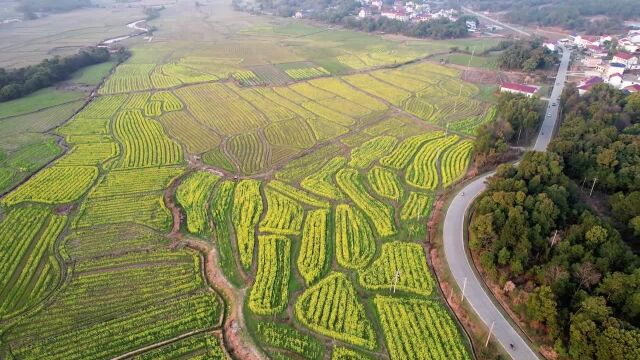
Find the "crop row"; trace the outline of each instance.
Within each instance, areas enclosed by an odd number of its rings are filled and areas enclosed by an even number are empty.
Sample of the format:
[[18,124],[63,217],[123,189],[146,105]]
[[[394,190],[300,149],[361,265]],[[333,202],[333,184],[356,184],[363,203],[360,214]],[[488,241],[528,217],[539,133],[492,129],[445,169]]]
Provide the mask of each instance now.
[[310,101],[302,103],[303,107],[317,116],[325,119],[336,124],[347,127],[353,125],[356,121],[351,117],[343,114],[320,104],[319,102]]
[[302,190],[287,184],[278,180],[274,180],[268,183],[268,187],[273,189],[296,201],[300,202],[309,206],[327,208],[331,205],[327,201],[318,198]]
[[115,74],[110,77],[105,83],[100,90],[100,93],[106,94],[123,93],[148,90],[154,88],[150,79],[150,74],[156,65],[153,64],[122,64],[117,67]]
[[109,119],[93,119],[82,117],[74,117],[73,119],[61,127],[56,130],[60,134],[68,136],[71,135],[104,135],[109,133]]
[[389,206],[372,197],[363,186],[361,176],[356,170],[346,168],[339,171],[336,175],[336,180],[339,187],[367,216],[374,225],[378,234],[383,237],[390,236],[397,232],[393,214],[393,209]]
[[241,282],[239,275],[232,245],[232,240],[230,228],[230,218],[235,186],[235,182],[226,180],[219,184],[212,198],[210,209],[214,226],[215,244],[218,250],[219,264],[222,271],[232,284],[239,286]]
[[193,359],[222,360],[227,360],[228,358],[224,351],[220,340],[213,334],[206,333],[192,336],[167,345],[162,346],[134,357],[131,359],[138,360],[171,360],[187,358]]
[[335,173],[346,165],[346,158],[339,156],[332,159],[320,169],[313,174],[308,176],[301,181],[301,187],[317,195],[332,199],[339,200],[344,198],[344,196],[333,180]]
[[410,92],[383,82],[367,74],[359,74],[355,75],[344,76],[344,80],[363,91],[384,99],[397,106],[401,106],[402,102],[407,98],[411,96]]
[[422,189],[431,190],[435,189],[439,185],[437,163],[440,154],[459,139],[458,135],[454,135],[429,142],[420,149],[407,169],[405,176],[405,180],[409,184]]
[[196,120],[187,112],[183,111],[178,111],[163,114],[158,120],[172,137],[186,146],[188,152],[198,154],[204,153],[209,150],[214,148],[220,144],[221,140],[219,135],[209,128]]
[[368,180],[372,190],[381,196],[393,200],[399,200],[403,193],[398,177],[394,172],[388,169],[376,166],[371,169],[367,174]]
[[247,70],[245,71],[239,71],[235,73],[232,75],[234,79],[238,81],[241,85],[246,86],[253,86],[262,84],[262,82],[253,71]]
[[268,121],[247,102],[242,99],[228,87],[218,84],[208,84],[204,85],[191,86],[180,89],[175,92],[189,108],[190,112],[194,115],[195,119],[216,130],[218,133],[226,135],[241,134],[251,130],[263,127],[267,125]]
[[328,250],[328,223],[329,210],[324,209],[320,209],[309,212],[305,220],[301,242],[301,246],[297,262],[298,270],[308,285],[313,283],[323,275],[326,269],[328,262],[328,258],[327,254]]
[[[52,253],[52,245],[62,229],[67,218],[60,216],[50,217],[50,210],[41,206],[27,206],[16,208],[10,211],[0,223],[0,265],[0,319],[22,308],[20,300],[26,296],[29,303],[39,300],[39,290],[44,289],[46,284],[40,284],[39,288],[30,288],[39,282],[34,277],[34,272],[50,261],[49,257]],[[44,231],[42,235],[38,236],[40,231]],[[41,278],[45,279],[44,273]],[[24,267],[30,264],[29,268]]]
[[129,223],[122,224],[105,225],[81,229],[73,231],[65,237],[64,244],[64,249],[73,260],[78,261],[117,254],[127,253],[141,248],[150,249],[154,249],[168,245],[168,239],[151,228],[141,225]]
[[256,278],[249,295],[248,306],[255,313],[261,315],[273,315],[281,312],[286,308],[288,301],[288,290],[290,275],[290,254],[291,242],[288,238],[281,236],[260,236],[258,239],[258,262]]
[[366,315],[364,307],[358,300],[358,296],[353,286],[345,274],[334,272],[307,289],[299,296],[295,304],[295,316],[300,323],[314,331],[329,337],[369,349],[374,349],[376,345],[376,337],[372,326]]
[[378,159],[382,156],[392,151],[395,147],[397,143],[397,139],[391,136],[378,136],[367,141],[359,147],[355,149],[351,152],[351,159],[349,163],[350,166],[358,168],[366,168],[374,161]]
[[265,216],[260,223],[259,228],[260,232],[271,233],[285,235],[295,235],[299,234],[304,214],[303,208],[294,200],[275,191],[268,187],[265,191],[267,206],[267,211]]
[[72,147],[70,151],[62,158],[56,162],[56,165],[73,166],[96,166],[103,163],[112,158],[116,157],[119,153],[119,148],[115,142],[97,142],[90,144],[78,144]]
[[433,197],[432,195],[416,192],[410,192],[408,197],[403,206],[400,213],[400,217],[402,221],[411,220],[420,220],[428,217],[429,213],[430,213],[433,201]]
[[372,111],[383,111],[387,109],[387,105],[375,98],[357,90],[337,78],[323,78],[321,79],[316,79],[309,82],[311,85],[329,92],[348,100],[353,103],[367,108]]
[[427,260],[423,249],[419,244],[396,241],[391,243],[386,243],[382,245],[382,254],[372,264],[363,271],[359,273],[359,281],[363,287],[372,290],[401,290],[421,295],[427,296],[431,294],[433,286],[433,282],[427,264]]
[[478,116],[473,116],[465,119],[450,123],[449,129],[463,133],[472,136],[476,136],[478,129],[483,125],[491,122],[495,119],[497,111],[496,107],[490,107],[484,115]]
[[59,333],[53,337],[36,339],[31,345],[13,352],[20,358],[41,358],[45,356],[51,359],[68,359],[111,358],[131,350],[172,338],[192,330],[212,327],[219,316],[220,307],[215,297],[208,293],[204,293],[200,295],[176,300],[163,304],[149,306],[138,312],[133,312],[123,316],[108,320],[94,327],[78,328],[73,331],[65,333]]
[[369,356],[348,348],[344,347],[337,347],[337,346],[332,349],[331,360],[374,360],[370,357]]
[[442,180],[445,187],[460,179],[464,174],[470,161],[471,155],[473,148],[473,142],[469,140],[464,140],[447,149],[442,156],[441,165]]
[[257,325],[257,337],[263,342],[273,347],[290,351],[307,359],[314,360],[319,360],[323,359],[323,344],[314,338],[298,331],[289,326],[272,322],[259,322]]
[[287,146],[305,149],[313,146],[316,142],[315,136],[307,124],[302,119],[288,119],[271,124],[265,128],[265,137],[270,144],[275,145]]
[[424,143],[445,135],[441,131],[435,131],[409,137],[404,140],[389,154],[380,159],[380,164],[399,170],[404,169],[409,163],[415,154]]
[[134,93],[130,95],[126,102],[122,105],[122,109],[125,110],[144,109],[148,101],[151,96],[151,92],[143,92],[141,93]]
[[275,177],[280,180],[291,182],[299,181],[312,174],[316,173],[331,159],[339,154],[341,150],[339,146],[334,144],[331,144],[324,146],[315,151],[296,159],[289,161],[281,170],[276,173]]
[[88,104],[81,112],[79,116],[92,119],[107,119],[113,116],[124,102],[127,97],[126,95],[112,95],[108,96],[101,96],[95,99]]
[[421,90],[429,86],[429,84],[415,77],[405,76],[402,72],[394,71],[383,70],[381,71],[376,71],[371,73],[371,77],[372,76],[380,80],[402,89],[412,92],[416,92]]
[[202,72],[187,66],[181,64],[171,63],[169,64],[165,64],[161,66],[162,73],[177,79],[186,84],[193,83],[213,81],[219,80],[217,76]]
[[399,299],[380,296],[376,296],[374,300],[380,319],[391,360],[424,359],[472,359],[463,344],[462,340],[452,319],[440,305],[432,301],[409,299]]
[[139,110],[128,110],[120,113],[115,122],[115,133],[122,142],[124,149],[124,157],[122,160],[122,167],[128,168],[176,164],[182,162],[182,150],[179,145],[167,137],[161,125],[153,120],[145,119]]
[[258,109],[272,122],[287,120],[294,118],[296,114],[287,108],[276,103],[265,95],[265,93],[273,93],[272,89],[264,88],[255,89],[253,88],[248,88],[240,89],[233,86],[229,85],[238,95]]
[[131,169],[118,169],[109,171],[99,182],[97,186],[92,190],[89,196],[90,198],[112,196],[147,192],[164,190],[169,184],[171,180],[182,174],[184,168],[180,166],[164,166],[160,167],[139,168]]
[[341,204],[336,207],[335,214],[335,250],[337,262],[343,267],[349,269],[360,269],[366,266],[370,262],[374,255],[376,250],[376,243],[371,229],[366,219],[358,209],[345,204]]
[[331,74],[327,70],[321,67],[317,67],[313,68],[303,68],[291,69],[285,70],[288,76],[295,80],[302,80],[317,77],[326,76]]
[[262,141],[256,132],[248,132],[246,133],[237,135],[230,139],[228,143],[228,148],[229,152],[237,161],[243,173],[248,174],[253,174],[265,168],[269,165],[269,145]]
[[80,198],[89,188],[94,183],[98,176],[98,168],[91,166],[53,166],[44,169],[19,187],[7,195],[1,202],[6,205],[12,205],[24,202],[37,202],[49,204],[59,204],[72,202]]
[[161,67],[157,66],[150,75],[150,79],[154,89],[166,89],[179,86],[183,83],[178,79],[174,77],[165,74],[161,72]]
[[83,202],[78,215],[74,220],[74,228],[91,227],[103,224],[112,224],[132,222],[149,226],[155,229],[163,231],[169,229],[171,222],[171,217],[169,212],[164,203],[163,198],[161,193],[136,194],[131,194],[106,197],[90,198]]
[[242,266],[246,269],[250,268],[253,260],[253,256],[255,240],[255,235],[254,230],[263,211],[263,205],[260,190],[260,182],[255,180],[242,180],[237,184],[234,195],[231,218],[235,231],[238,250]]
[[187,219],[187,230],[193,234],[203,234],[208,231],[208,219],[207,214],[208,200],[215,184],[221,177],[208,171],[196,171],[183,180],[176,191],[176,199],[185,211]]

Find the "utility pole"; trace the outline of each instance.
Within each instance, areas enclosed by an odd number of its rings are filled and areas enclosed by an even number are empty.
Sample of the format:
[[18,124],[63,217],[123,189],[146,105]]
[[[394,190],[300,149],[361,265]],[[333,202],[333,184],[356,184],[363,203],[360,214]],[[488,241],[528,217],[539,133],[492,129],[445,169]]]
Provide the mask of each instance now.
[[461,298],[461,303],[464,302],[464,298],[467,282],[467,278],[465,277],[464,279],[462,291]]
[[445,136],[448,136],[448,133],[449,123],[447,123],[446,126]]
[[594,189],[597,179],[597,177],[594,177],[594,179],[589,195],[590,198],[592,195],[592,193]]
[[398,283],[400,275],[400,271],[398,270],[397,269],[394,276],[393,291],[394,295],[396,291],[397,282]]
[[584,188],[584,185],[587,179],[586,176],[583,180],[582,184],[581,185],[581,190],[585,189]]
[[494,322],[492,322],[485,344],[485,347],[487,347],[492,334],[493,329],[495,324],[495,320]]

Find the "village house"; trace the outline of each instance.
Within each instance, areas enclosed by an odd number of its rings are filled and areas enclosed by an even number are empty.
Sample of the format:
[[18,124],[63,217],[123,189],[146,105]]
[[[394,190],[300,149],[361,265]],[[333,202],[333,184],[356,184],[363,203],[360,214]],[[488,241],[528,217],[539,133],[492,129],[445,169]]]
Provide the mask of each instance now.
[[574,44],[580,47],[587,48],[585,47],[594,46],[600,46],[599,37],[595,36],[583,36],[579,35],[574,38]]
[[360,11],[358,15],[359,18],[365,18],[370,17],[374,14],[373,13],[371,9],[367,7],[363,7]]
[[600,46],[596,46],[592,45],[587,47],[587,51],[592,57],[601,58],[608,56],[608,51],[604,48]]
[[604,82],[602,78],[597,76],[593,76],[593,77],[588,78],[583,81],[579,84],[577,88],[579,93],[579,95],[583,95],[588,92],[591,88],[597,84],[602,83]]
[[625,90],[631,93],[633,93],[640,92],[640,84],[635,84],[637,85],[633,85],[625,87],[623,90]]
[[602,65],[603,63],[603,59],[601,58],[592,57],[588,57],[581,60],[582,64],[586,67],[592,68],[596,68],[598,65]]
[[505,82],[501,84],[500,92],[506,92],[525,95],[525,96],[530,97],[534,95],[538,91],[539,87],[535,86],[522,84]]
[[638,59],[637,55],[625,52],[618,52],[613,56],[612,63],[616,63],[623,64],[626,68],[630,68],[634,65],[638,65]]

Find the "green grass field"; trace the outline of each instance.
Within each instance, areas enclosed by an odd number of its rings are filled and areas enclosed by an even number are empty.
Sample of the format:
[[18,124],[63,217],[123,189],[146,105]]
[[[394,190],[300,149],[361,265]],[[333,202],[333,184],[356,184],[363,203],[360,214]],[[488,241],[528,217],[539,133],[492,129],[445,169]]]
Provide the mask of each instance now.
[[0,122],[5,118],[34,112],[40,110],[81,99],[85,96],[83,93],[72,91],[60,91],[53,88],[45,88],[27,96],[18,99],[0,103]]
[[471,56],[471,54],[457,53],[447,54],[449,55],[437,56],[443,59],[452,64],[463,66],[469,66],[478,68],[495,69],[497,68],[496,57],[494,56]]
[[75,73],[70,80],[75,83],[79,84],[88,85],[98,85],[107,74],[112,70],[115,65],[115,62],[106,62],[104,63],[98,64],[87,67]]
[[[51,359],[105,359],[134,354],[136,358],[227,358],[236,350],[218,339],[230,326],[221,316],[243,312],[236,324],[240,330],[224,334],[275,359],[472,358],[470,344],[441,297],[427,259],[425,226],[437,197],[464,178],[472,155],[474,130],[495,116],[490,89],[462,81],[459,70],[422,59],[455,46],[487,45],[482,40],[431,41],[398,39],[234,12],[224,0],[201,3],[179,0],[151,23],[158,28],[153,40],[129,39],[134,57],[117,67],[88,106],[67,121],[75,109],[70,105],[59,105],[63,96],[49,90],[51,109],[36,111],[42,102],[27,98],[4,113],[23,115],[0,119],[0,129],[8,134],[0,148],[0,191],[25,181],[0,199],[0,247],[6,250],[0,270],[0,357]],[[74,75],[75,83],[95,84],[110,68],[104,63]],[[60,151],[53,134],[63,139],[67,151],[41,170]],[[214,273],[212,284],[201,276]]]

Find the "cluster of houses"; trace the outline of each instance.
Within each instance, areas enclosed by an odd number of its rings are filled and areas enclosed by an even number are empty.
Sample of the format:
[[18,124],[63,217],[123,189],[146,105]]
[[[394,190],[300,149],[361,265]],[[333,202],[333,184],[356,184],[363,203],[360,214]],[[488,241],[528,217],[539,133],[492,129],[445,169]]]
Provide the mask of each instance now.
[[630,30],[626,36],[617,40],[617,45],[616,50],[611,57],[607,45],[612,43],[615,39],[609,35],[599,36],[575,36],[572,44],[584,50],[587,56],[580,61],[585,68],[585,78],[578,86],[579,93],[583,94],[587,92],[595,85],[601,83],[606,83],[616,88],[631,92],[636,92],[640,91],[640,30]]
[[[398,0],[394,2],[392,6],[386,6],[382,0],[361,0],[362,7],[358,15],[359,18],[378,17],[382,17],[405,22],[420,22],[440,18],[446,18],[455,22],[457,13],[454,9],[443,9],[436,11],[432,11],[431,7],[427,4],[418,3],[411,1],[402,1]],[[473,23],[471,31],[476,31],[476,22],[470,21]],[[468,28],[472,25],[468,23]]]

